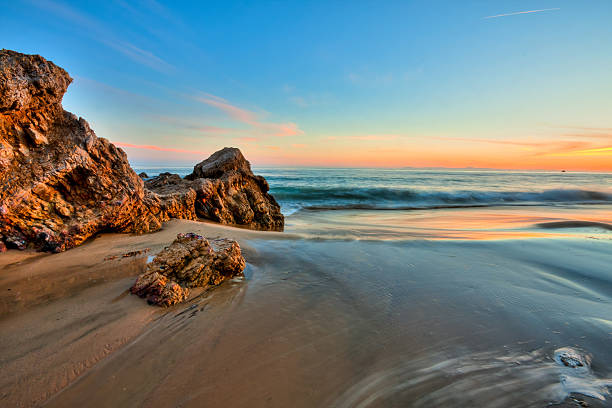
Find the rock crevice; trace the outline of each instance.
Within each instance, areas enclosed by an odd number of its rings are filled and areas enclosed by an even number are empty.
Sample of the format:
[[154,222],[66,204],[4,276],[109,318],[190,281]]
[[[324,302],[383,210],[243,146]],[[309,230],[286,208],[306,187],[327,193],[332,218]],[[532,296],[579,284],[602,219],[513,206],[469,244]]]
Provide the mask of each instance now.
[[157,255],[147,267],[144,273],[139,276],[134,284],[130,289],[131,293],[147,299],[149,303],[161,306],[170,306],[183,301],[189,296],[189,288],[199,287],[206,288],[218,285],[224,281],[237,276],[241,276],[246,264],[237,241],[226,239],[213,239],[209,240],[194,233],[178,234],[176,240]]
[[146,188],[158,194],[164,203],[168,203],[168,207],[174,207],[172,203],[178,200],[184,203],[183,208],[192,210],[189,215],[226,224],[245,226],[253,229],[283,231],[284,219],[277,201],[268,192],[269,188],[265,178],[253,174],[249,163],[238,149],[226,147],[195,166],[194,171],[183,179],[178,174],[163,173],[146,181]]
[[277,202],[268,194],[267,182],[252,173],[249,165],[238,149],[225,148],[196,166],[192,175],[185,179],[168,175],[161,175],[145,182],[130,167],[126,154],[106,139],[97,137],[86,121],[63,109],[61,101],[72,79],[65,70],[37,55],[27,55],[4,49],[0,51],[0,249],[33,247],[41,250],[58,252],[78,245],[96,233],[107,231],[137,233],[155,232],[169,218],[197,219],[202,218],[264,230],[283,230],[283,217]]

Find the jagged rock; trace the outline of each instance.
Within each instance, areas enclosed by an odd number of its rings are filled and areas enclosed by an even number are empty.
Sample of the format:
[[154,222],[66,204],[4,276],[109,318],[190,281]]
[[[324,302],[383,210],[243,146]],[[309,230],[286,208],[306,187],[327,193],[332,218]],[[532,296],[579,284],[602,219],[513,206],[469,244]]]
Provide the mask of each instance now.
[[131,169],[125,153],[104,138],[98,138],[85,120],[63,110],[61,103],[63,96],[72,80],[66,71],[38,55],[27,55],[4,49],[0,51],[0,240],[9,248],[24,249],[28,247],[57,252],[76,246],[94,234],[104,231],[143,233],[158,230],[163,222],[171,218],[195,219],[199,217],[229,224],[237,224],[264,230],[282,230],[284,220],[277,203],[267,192],[269,187],[263,177],[254,176],[248,163],[238,149],[225,148],[196,166],[188,179],[166,174],[147,180],[147,190],[142,179]]
[[[174,202],[179,201],[185,205],[190,204],[194,193],[193,212],[198,217],[226,224],[246,226],[253,229],[282,231],[284,226],[284,218],[276,201],[268,192],[269,188],[267,181],[263,177],[254,175],[247,160],[243,156],[239,149],[226,147],[195,166],[193,173],[182,179],[177,174],[163,173],[145,182],[146,188],[151,190],[158,194],[163,202],[170,200]],[[184,194],[184,199],[178,198]],[[173,207],[170,203],[165,205]]]
[[195,166],[192,174],[186,176],[187,179],[206,178],[216,179],[221,177],[228,172],[234,171],[248,175],[253,175],[251,171],[250,164],[243,156],[239,149],[227,147],[214,153],[207,159],[199,163]]
[[136,282],[130,289],[131,293],[135,294],[141,297],[146,298],[149,303],[161,306],[170,306],[181,302],[188,298],[189,293],[188,289],[169,279],[165,276],[157,272],[155,272],[145,275],[140,275]]
[[139,177],[143,179],[145,179],[149,178],[149,177],[146,172],[142,172],[138,174]]
[[103,138],[98,138],[85,120],[63,110],[61,100],[72,79],[65,70],[37,55],[27,55],[8,50],[0,50],[0,232],[7,247],[23,249],[27,246],[53,251],[60,251],[79,244],[95,233],[102,231],[116,231],[141,233],[158,229],[166,218],[160,199],[150,192],[145,191],[143,182],[130,167],[125,153]]
[[196,214],[196,206],[197,194],[194,188],[195,184],[182,179],[178,174],[162,173],[160,175],[145,181],[145,187],[156,194],[160,201],[160,206],[163,210],[164,214],[171,218],[176,218],[194,220],[198,218]]
[[224,281],[233,277],[242,275],[245,265],[239,245],[235,241],[226,239],[213,239],[209,240],[196,234],[189,233],[187,234],[178,234],[176,240],[168,247],[159,253],[147,267],[144,273],[139,276],[131,289],[131,293],[147,298],[150,303],[164,306],[168,306],[179,302],[187,298],[189,292],[187,287],[201,287],[206,288],[217,285]]

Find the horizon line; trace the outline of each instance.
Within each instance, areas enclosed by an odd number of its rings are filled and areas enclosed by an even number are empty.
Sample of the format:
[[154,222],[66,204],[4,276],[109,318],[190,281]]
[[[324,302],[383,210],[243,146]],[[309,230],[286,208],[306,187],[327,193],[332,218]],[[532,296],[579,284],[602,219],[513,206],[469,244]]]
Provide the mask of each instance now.
[[[597,173],[612,174],[612,169],[608,170],[582,170],[570,169],[520,168],[504,168],[482,167],[472,167],[468,166],[464,167],[426,166],[425,167],[411,166],[384,167],[380,166],[331,166],[309,165],[295,165],[291,166],[283,165],[259,165],[250,163],[253,168],[266,169],[369,169],[392,170],[455,170],[478,171],[538,172],[571,173]],[[153,169],[192,169],[195,165],[172,165],[170,162],[165,165],[159,165],[132,163],[130,161],[130,166],[134,169],[142,170]]]

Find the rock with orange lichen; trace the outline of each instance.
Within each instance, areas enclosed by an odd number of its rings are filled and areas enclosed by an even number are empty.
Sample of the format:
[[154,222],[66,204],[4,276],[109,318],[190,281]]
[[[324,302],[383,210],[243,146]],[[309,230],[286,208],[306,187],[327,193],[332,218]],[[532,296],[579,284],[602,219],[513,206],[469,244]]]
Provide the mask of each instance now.
[[146,298],[149,303],[161,306],[170,306],[184,301],[188,296],[189,292],[188,288],[182,286],[165,276],[157,272],[154,272],[141,275],[130,289],[131,293]]
[[159,197],[170,215],[174,217],[187,218],[195,216],[225,224],[238,225],[259,230],[283,231],[284,225],[284,218],[279,206],[273,196],[268,193],[269,185],[263,177],[254,175],[249,164],[239,149],[227,147],[214,153],[210,157],[196,165],[192,173],[184,178],[176,174],[164,173],[145,181],[146,188],[156,193]]
[[237,276],[241,276],[245,267],[245,261],[237,242],[229,239],[213,239],[209,240],[195,233],[177,234],[177,239],[169,246],[160,252],[148,265],[144,273],[139,276],[129,291],[147,299],[149,303],[164,306],[173,305],[186,299],[188,295],[188,288],[198,287],[207,288],[218,285],[224,281]]
[[57,252],[76,246],[98,232],[107,231],[142,233],[157,230],[168,217],[159,198],[153,193],[145,190],[143,182],[131,168],[124,152],[105,139],[97,137],[86,121],[64,110],[61,104],[62,98],[72,80],[66,71],[40,56],[23,54],[3,49],[0,53],[0,235],[6,247],[21,249],[28,247]]
[[144,181],[131,168],[124,152],[105,139],[97,137],[86,121],[62,109],[62,98],[72,80],[66,71],[38,55],[28,55],[4,49],[0,52],[0,234],[1,250],[5,247],[19,249],[34,248],[46,251],[59,252],[78,245],[99,232],[113,232],[144,233],[158,230],[164,221],[173,218],[194,220],[204,218],[227,224],[236,224],[262,230],[282,230],[284,221],[279,205],[269,193],[266,180],[252,173],[249,164],[237,148],[224,148],[194,167],[194,173],[183,180],[177,175],[164,174]]

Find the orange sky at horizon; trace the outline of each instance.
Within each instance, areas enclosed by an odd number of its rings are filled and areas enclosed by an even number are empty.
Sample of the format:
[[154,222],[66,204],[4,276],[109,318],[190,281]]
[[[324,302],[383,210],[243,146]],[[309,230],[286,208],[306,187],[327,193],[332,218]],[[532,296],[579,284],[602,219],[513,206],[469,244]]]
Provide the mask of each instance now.
[[[416,140],[395,139],[383,141],[372,138],[363,137],[348,145],[346,138],[328,138],[322,143],[283,145],[270,145],[254,140],[237,143],[224,143],[240,148],[251,163],[258,166],[375,167],[389,168],[410,167],[479,168],[527,170],[556,170],[612,172],[612,144],[577,140],[556,140],[531,142],[519,140],[491,140],[436,138]],[[161,164],[169,162],[194,162],[201,161],[213,152],[194,151],[149,145],[139,145],[117,142],[115,143],[126,151],[130,160],[137,163]]]

